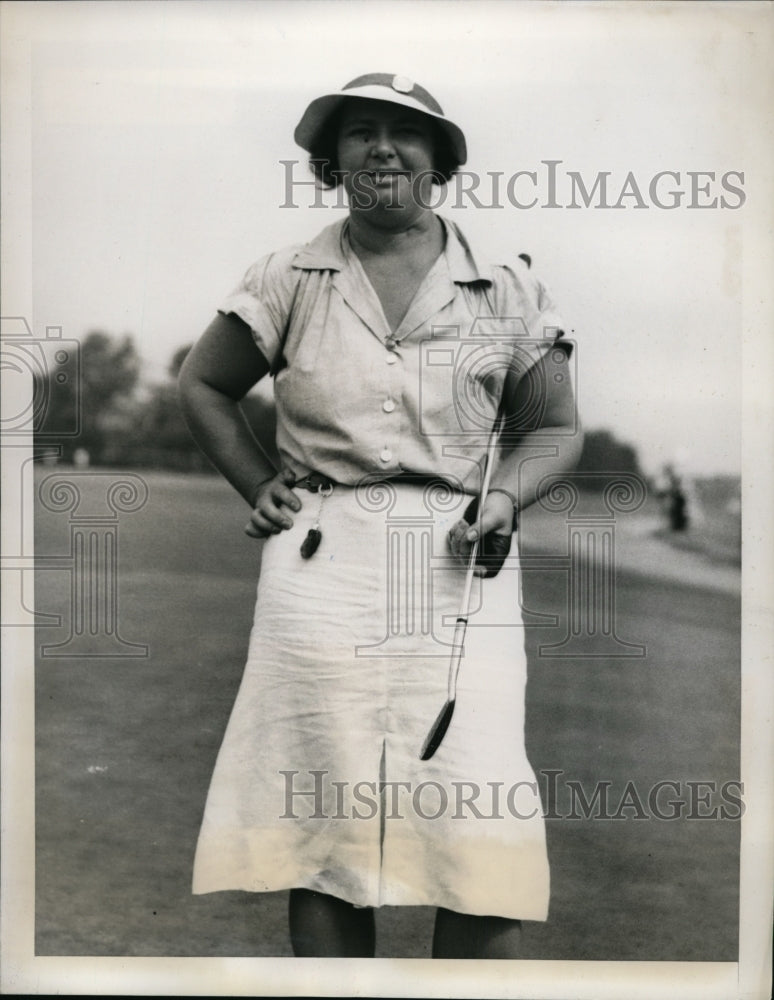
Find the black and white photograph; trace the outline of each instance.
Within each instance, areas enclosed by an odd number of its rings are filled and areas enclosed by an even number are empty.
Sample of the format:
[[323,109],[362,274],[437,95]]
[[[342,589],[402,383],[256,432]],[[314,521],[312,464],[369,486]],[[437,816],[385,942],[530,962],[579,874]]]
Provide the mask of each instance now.
[[2,584],[3,590],[2,993],[232,995],[763,998],[770,996],[774,875],[771,708],[773,437],[774,9],[771,3],[517,0],[22,2],[2,2]]

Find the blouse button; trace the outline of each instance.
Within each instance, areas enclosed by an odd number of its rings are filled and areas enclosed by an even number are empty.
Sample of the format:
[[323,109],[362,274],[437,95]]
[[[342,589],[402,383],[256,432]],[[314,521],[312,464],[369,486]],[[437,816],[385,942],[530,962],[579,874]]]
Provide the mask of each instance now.
[[390,413],[395,410],[395,401],[391,399],[388,399],[383,402],[382,407],[385,412]]
[[384,448],[380,454],[380,460],[384,463],[388,463],[392,458],[392,451],[388,448]]
[[386,358],[386,363],[391,366],[397,362],[397,355],[392,351],[388,351]]

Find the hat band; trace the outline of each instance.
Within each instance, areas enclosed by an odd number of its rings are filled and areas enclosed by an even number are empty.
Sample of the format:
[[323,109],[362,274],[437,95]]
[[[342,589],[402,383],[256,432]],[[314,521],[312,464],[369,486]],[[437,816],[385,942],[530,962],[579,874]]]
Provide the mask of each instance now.
[[380,84],[370,84],[341,91],[340,97],[356,97],[374,100],[380,100],[408,107],[435,118],[444,119],[444,115],[435,111],[411,94],[401,92]]
[[359,77],[351,81],[342,88],[345,91],[368,86],[382,86],[400,94],[411,96],[432,113],[443,116],[443,109],[431,94],[423,87],[406,76],[381,73],[371,73]]

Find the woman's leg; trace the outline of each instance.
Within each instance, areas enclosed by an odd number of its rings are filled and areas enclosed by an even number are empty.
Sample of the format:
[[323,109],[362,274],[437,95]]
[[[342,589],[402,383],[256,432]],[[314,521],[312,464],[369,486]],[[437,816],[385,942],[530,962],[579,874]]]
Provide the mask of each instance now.
[[373,957],[375,950],[375,927],[373,908],[356,908],[351,904],[332,896],[304,889],[294,889],[290,891],[289,916],[291,943],[295,957]]
[[439,908],[436,917],[432,954],[434,958],[471,959],[485,958],[498,959],[513,959],[519,957],[521,938],[521,921],[506,918],[470,915]]

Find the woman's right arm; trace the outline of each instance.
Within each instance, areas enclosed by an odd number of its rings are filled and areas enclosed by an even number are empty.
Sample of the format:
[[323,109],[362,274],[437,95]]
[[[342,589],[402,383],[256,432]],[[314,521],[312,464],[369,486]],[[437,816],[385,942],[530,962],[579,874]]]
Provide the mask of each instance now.
[[238,403],[254,385],[269,372],[269,363],[256,347],[249,326],[236,316],[218,314],[190,352],[181,369],[178,386],[180,405],[187,424],[198,445],[215,466],[253,508],[252,520],[245,530],[252,536],[261,537],[290,527],[293,523],[283,508],[300,509],[300,503],[291,489],[295,477],[290,470],[277,471],[263,452],[249,427]]

